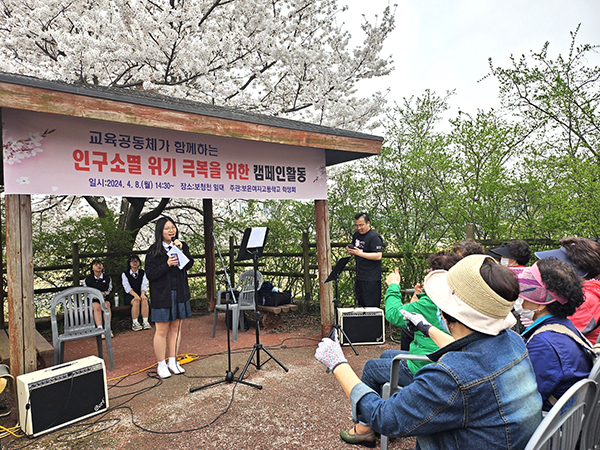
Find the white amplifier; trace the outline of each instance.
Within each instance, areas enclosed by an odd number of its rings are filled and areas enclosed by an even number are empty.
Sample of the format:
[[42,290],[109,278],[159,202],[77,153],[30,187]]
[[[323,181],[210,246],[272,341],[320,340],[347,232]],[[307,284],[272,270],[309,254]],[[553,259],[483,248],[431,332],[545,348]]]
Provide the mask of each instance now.
[[[385,322],[384,313],[382,309],[374,307],[358,307],[356,308],[338,308],[338,318],[339,324],[348,337],[349,341],[354,345],[381,344],[385,343]],[[347,344],[342,332],[340,339],[340,344]]]
[[85,358],[18,376],[16,380],[17,390],[19,421],[21,427],[28,436],[33,437],[50,432],[67,425],[108,410],[108,396],[104,361],[96,356],[90,356]]

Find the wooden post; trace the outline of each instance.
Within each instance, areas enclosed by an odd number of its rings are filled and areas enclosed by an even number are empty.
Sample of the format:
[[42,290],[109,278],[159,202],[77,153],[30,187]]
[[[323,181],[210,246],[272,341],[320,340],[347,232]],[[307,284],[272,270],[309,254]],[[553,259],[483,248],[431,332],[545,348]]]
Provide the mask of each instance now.
[[321,332],[323,337],[328,335],[334,322],[333,293],[333,288],[332,283],[322,283],[327,277],[331,270],[331,251],[328,210],[328,204],[327,200],[315,200],[316,233],[317,245],[318,278],[319,286],[319,296],[321,316]]
[[73,286],[79,286],[80,265],[79,252],[79,243],[72,243],[72,262],[73,260],[72,272]]
[[235,268],[234,263],[235,259],[234,242],[234,236],[230,234],[229,243],[229,271],[230,281],[232,286],[235,286]]
[[213,206],[212,199],[203,199],[204,229],[205,264],[207,297],[207,302],[211,302],[215,301],[216,272],[215,271],[215,248],[212,235],[213,223]]
[[36,370],[35,324],[33,294],[33,261],[32,238],[31,205],[31,195],[6,195],[6,235],[8,300],[9,314],[9,341],[10,367],[12,375],[16,376]]
[[475,224],[471,223],[467,223],[465,226],[466,238],[469,239],[475,239]]
[[310,267],[310,250],[308,233],[303,232],[302,237],[303,261],[304,286],[305,300],[308,303],[311,299],[311,290]]

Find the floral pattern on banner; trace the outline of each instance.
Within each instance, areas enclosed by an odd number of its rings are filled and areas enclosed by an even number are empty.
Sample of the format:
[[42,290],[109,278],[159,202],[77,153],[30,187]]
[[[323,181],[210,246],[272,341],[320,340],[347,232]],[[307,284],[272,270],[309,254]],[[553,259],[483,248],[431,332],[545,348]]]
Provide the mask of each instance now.
[[[11,165],[15,163],[21,163],[23,159],[31,157],[43,151],[41,147],[41,141],[56,130],[54,129],[48,130],[47,128],[42,134],[38,133],[29,133],[29,138],[25,139],[14,140],[12,137],[8,137],[5,144],[3,146],[3,158],[4,162]],[[23,184],[20,180],[19,184]]]

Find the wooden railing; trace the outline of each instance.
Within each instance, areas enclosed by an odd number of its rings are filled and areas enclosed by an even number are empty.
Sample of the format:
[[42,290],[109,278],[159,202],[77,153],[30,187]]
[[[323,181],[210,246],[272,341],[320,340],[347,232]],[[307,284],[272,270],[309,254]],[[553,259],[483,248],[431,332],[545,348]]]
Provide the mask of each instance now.
[[[291,278],[302,279],[303,291],[304,298],[309,302],[312,297],[312,280],[317,279],[316,250],[316,244],[309,241],[309,235],[303,232],[300,252],[263,252],[261,260],[260,269],[264,276],[271,277],[277,276]],[[59,292],[69,287],[79,285],[81,280],[87,275],[88,264],[84,262],[94,258],[125,257],[132,253],[143,255],[146,251],[140,250],[124,253],[80,253],[78,244],[73,244],[71,254],[64,256],[66,263],[49,266],[34,266],[34,273],[52,272],[61,270],[68,271],[70,275],[63,277],[64,283],[57,286],[38,288],[34,290],[34,294],[43,294]],[[221,252],[227,260],[227,269],[233,284],[236,272],[242,272],[251,268],[252,263],[248,261],[236,262],[236,257],[239,250],[239,245],[235,245],[233,235],[229,241],[229,248]],[[270,265],[267,259],[276,259],[279,258],[299,258],[298,270],[284,272],[265,269]],[[545,239],[533,239],[527,240],[530,244],[538,246],[557,246],[557,242]],[[381,259],[402,259],[405,255],[400,252],[384,252]],[[3,285],[0,291],[1,298],[0,305],[0,317],[4,317],[4,300],[6,296],[6,287],[3,279]],[[475,240],[487,247],[499,246],[504,241],[489,239],[487,240]],[[121,274],[107,273],[112,277],[114,289],[120,289]],[[187,273],[190,278],[205,277],[206,273],[202,271],[191,271]],[[331,243],[331,249],[340,249],[346,246],[345,243]],[[197,261],[205,260],[205,254],[195,254],[191,256]],[[218,260],[216,275],[223,275],[223,270]],[[346,270],[350,272],[355,270],[351,264]],[[428,254],[416,255],[426,259]],[[467,237],[470,231],[467,226]]]

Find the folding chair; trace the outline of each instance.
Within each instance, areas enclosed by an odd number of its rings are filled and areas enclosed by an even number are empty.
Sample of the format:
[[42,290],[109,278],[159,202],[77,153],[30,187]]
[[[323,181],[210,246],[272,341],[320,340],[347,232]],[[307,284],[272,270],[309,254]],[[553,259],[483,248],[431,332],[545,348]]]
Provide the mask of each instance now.
[[[112,340],[110,322],[110,313],[104,302],[102,293],[96,289],[88,287],[73,287],[59,293],[53,297],[51,305],[51,322],[54,351],[54,364],[57,365],[63,362],[64,354],[64,342],[91,337],[96,337],[99,357],[103,359],[102,334],[105,338],[109,359],[110,371],[114,370]],[[98,299],[104,315],[104,328],[97,328],[94,319],[92,303],[94,298]],[[64,313],[63,324],[63,333],[59,334],[57,318],[57,309],[61,306]]]
[[[236,342],[237,338],[239,323],[244,320],[243,311],[255,309],[255,303],[254,270],[248,270],[240,275],[239,283],[234,287],[234,291],[239,291],[237,302],[228,305],[231,312],[232,330],[232,341]],[[230,294],[229,290],[219,290],[218,292],[214,311],[212,337],[214,338],[215,334],[218,311],[226,311],[227,307],[226,302],[230,301]],[[257,271],[257,281],[258,289],[262,285],[263,279],[263,275]]]
[[597,383],[597,388],[596,397],[591,406],[589,411],[586,415],[582,427],[582,431],[580,445],[580,450],[596,450],[600,449],[600,388],[598,387],[600,384],[600,357],[593,366],[588,378]]
[[[427,356],[423,355],[399,354],[392,359],[392,366],[390,372],[390,382],[384,384],[382,388],[382,399],[385,400],[389,399],[393,394],[401,390],[403,386],[398,386],[400,360],[431,361]],[[381,450],[387,450],[388,446],[389,437],[381,434]]]
[[567,390],[554,405],[542,421],[530,439],[524,450],[574,450],[577,445],[583,425],[584,418],[590,409],[596,397],[597,386],[593,380],[583,379],[576,383]]

